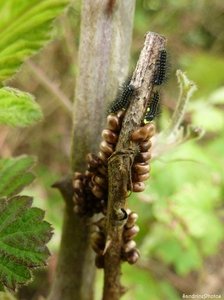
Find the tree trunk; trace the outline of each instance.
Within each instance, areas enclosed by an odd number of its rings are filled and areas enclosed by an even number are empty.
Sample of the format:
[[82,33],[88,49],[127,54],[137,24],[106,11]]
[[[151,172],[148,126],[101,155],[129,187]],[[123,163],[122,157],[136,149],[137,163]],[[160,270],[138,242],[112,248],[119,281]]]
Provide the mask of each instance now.
[[[105,122],[108,103],[112,101],[115,96],[118,84],[122,82],[127,74],[132,32],[135,0],[122,0],[118,1],[114,0],[83,0],[80,44],[79,51],[78,67],[79,73],[77,79],[73,116],[73,128],[71,158],[72,170],[82,172],[86,169],[85,157],[88,152],[97,152],[100,140],[100,134]],[[55,185],[60,189],[66,201],[61,244],[55,278],[49,298],[49,300],[93,300],[93,288],[95,271],[94,262],[94,255],[89,245],[90,225],[91,219],[78,217],[73,211],[71,178]]]

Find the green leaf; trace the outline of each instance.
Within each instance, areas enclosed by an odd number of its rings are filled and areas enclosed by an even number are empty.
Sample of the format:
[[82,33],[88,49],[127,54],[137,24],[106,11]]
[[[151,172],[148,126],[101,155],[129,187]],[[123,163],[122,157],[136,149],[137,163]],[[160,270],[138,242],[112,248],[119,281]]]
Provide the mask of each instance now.
[[34,157],[28,156],[20,156],[22,157],[0,160],[0,197],[11,196],[16,194],[20,192],[23,188],[29,184],[34,180],[34,175],[28,171],[32,168],[36,161]]
[[0,123],[6,125],[17,126],[24,127],[36,123],[42,119],[42,114],[41,110],[39,106],[35,101],[32,95],[28,93],[22,92],[16,89],[6,87],[0,89]]
[[69,0],[47,0],[43,1],[37,0],[9,0],[5,1],[0,1],[0,81],[3,81],[12,76],[24,60],[26,58],[34,53],[42,47],[46,41],[48,41],[51,37],[51,25],[54,18],[58,16],[69,2]]
[[49,255],[49,251],[45,244],[49,241],[52,235],[52,230],[50,224],[43,220],[44,212],[37,208],[32,208],[32,198],[25,196],[17,196],[7,200],[3,199],[0,200],[0,282],[8,288],[14,290],[19,286],[25,284],[32,279],[32,268],[42,267],[46,265],[46,260]]

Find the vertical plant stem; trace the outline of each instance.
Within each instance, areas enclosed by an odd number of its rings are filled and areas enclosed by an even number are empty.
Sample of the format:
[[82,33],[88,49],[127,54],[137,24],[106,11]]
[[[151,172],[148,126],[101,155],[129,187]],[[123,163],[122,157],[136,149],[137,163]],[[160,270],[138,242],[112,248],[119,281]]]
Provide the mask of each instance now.
[[147,103],[153,92],[153,80],[156,66],[156,62],[159,56],[159,51],[165,47],[165,38],[155,33],[148,33],[135,70],[132,77],[131,84],[136,88],[136,94],[133,98],[123,120],[122,127],[117,145],[116,150],[110,158],[108,164],[109,193],[107,215],[107,241],[111,243],[105,255],[105,264],[104,289],[103,300],[116,300],[120,299],[122,292],[122,288],[120,283],[121,265],[121,255],[122,237],[124,222],[119,221],[120,217],[126,208],[128,186],[131,176],[130,172],[134,157],[137,152],[137,145],[130,140],[131,133],[141,125],[147,107]]
[[[82,12],[81,35],[80,40],[78,64],[79,73],[77,80],[75,98],[73,112],[73,128],[71,158],[73,171],[83,172],[86,168],[85,159],[87,153],[97,151],[100,138],[100,134],[104,124],[106,112],[108,104],[115,96],[118,85],[124,78],[127,74],[130,48],[132,36],[132,31],[135,0],[122,0],[118,1],[112,0],[83,0]],[[66,204],[64,215],[64,220],[61,244],[55,280],[49,298],[51,300],[92,300],[95,269],[93,253],[89,245],[90,225],[91,219],[81,218],[73,213],[72,200],[72,192],[71,179],[62,183],[57,186],[61,191],[64,196]],[[64,193],[62,190],[65,182],[67,186]]]

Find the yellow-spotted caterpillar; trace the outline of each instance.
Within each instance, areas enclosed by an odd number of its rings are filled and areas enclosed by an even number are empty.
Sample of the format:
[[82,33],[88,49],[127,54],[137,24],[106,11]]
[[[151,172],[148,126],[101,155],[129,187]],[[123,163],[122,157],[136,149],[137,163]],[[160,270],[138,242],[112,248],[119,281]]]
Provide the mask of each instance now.
[[148,107],[149,110],[147,112],[145,116],[145,120],[148,121],[152,121],[156,116],[158,112],[158,107],[160,96],[159,97],[159,93],[160,92],[156,91],[153,96],[152,100]]

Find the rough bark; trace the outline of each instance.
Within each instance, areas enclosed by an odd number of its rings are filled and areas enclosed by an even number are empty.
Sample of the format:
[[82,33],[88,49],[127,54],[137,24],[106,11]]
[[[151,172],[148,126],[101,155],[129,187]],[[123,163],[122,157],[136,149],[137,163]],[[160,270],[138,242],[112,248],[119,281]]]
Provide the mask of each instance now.
[[124,221],[121,220],[125,218],[124,210],[127,204],[127,191],[131,176],[130,170],[138,148],[137,144],[132,142],[130,138],[132,132],[141,125],[147,107],[147,103],[151,98],[153,91],[153,79],[155,75],[156,65],[159,55],[159,51],[165,48],[165,38],[155,33],[147,33],[144,46],[141,52],[140,57],[130,83],[135,87],[135,93],[125,116],[117,145],[116,150],[110,158],[108,164],[109,192],[107,218],[107,241],[110,241],[110,245],[105,255],[105,264],[104,291],[103,300],[119,300],[122,293],[122,288],[120,283],[121,265],[121,261],[120,257],[122,241],[122,236]]
[[[80,44],[79,51],[78,67],[79,73],[77,79],[73,115],[74,124],[73,128],[71,158],[73,171],[83,172],[86,168],[85,159],[87,153],[97,151],[100,139],[100,134],[106,118],[105,117],[108,104],[115,96],[118,86],[127,74],[130,48],[132,35],[132,30],[135,1],[133,0],[126,1],[104,0],[83,0]],[[53,285],[49,300],[92,300],[95,269],[93,261],[93,253],[89,246],[90,224],[91,220],[86,218],[81,218],[73,213],[71,189],[71,178],[57,185],[64,196],[66,205],[64,213],[64,220],[61,244],[55,279]],[[63,189],[66,184],[66,191]]]

